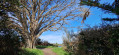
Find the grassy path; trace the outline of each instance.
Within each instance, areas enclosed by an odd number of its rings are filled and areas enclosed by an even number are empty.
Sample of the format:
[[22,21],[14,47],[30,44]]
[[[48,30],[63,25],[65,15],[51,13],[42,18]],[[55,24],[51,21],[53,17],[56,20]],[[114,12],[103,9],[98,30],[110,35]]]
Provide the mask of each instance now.
[[69,53],[65,51],[62,47],[58,47],[48,46],[36,46],[37,48],[43,51],[44,55],[71,55]]
[[55,55],[57,54],[53,52],[52,49],[53,48],[42,48],[44,49],[40,49],[43,51],[44,55]]

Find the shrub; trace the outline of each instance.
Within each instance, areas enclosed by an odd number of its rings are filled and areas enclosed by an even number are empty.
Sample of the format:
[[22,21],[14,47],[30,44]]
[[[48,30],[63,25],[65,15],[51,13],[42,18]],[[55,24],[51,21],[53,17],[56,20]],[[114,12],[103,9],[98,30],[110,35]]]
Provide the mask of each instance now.
[[73,55],[119,55],[119,24],[113,24],[115,25],[107,24],[106,25],[96,26],[92,28],[88,28],[83,30],[82,29],[80,33],[75,35],[75,38],[70,38],[74,36],[70,35],[66,35],[70,37],[66,37],[64,40],[64,44],[66,47],[66,49],[65,50]]
[[97,27],[93,28],[95,27],[91,28],[89,28],[82,31],[81,31],[79,35],[80,35],[79,38],[80,36],[79,43],[80,41],[79,45],[79,49],[78,47],[80,53],[81,51],[84,52],[79,54],[81,54],[85,53],[90,55],[91,54],[98,55],[96,54],[102,55],[100,54],[107,55],[116,55],[114,54],[118,55],[119,53],[118,49],[119,51],[119,46],[118,48],[119,44],[118,45],[119,41],[117,41],[119,38],[119,34],[118,36],[119,32],[119,25],[102,25],[104,26]]
[[6,29],[2,30],[4,31],[0,30],[1,35],[0,33],[0,55],[9,55],[7,54],[12,55],[16,55],[17,54],[18,55],[18,53],[20,50],[21,44],[19,43],[22,43],[22,37],[15,34],[16,33],[12,30],[4,30]]
[[12,55],[18,55],[19,51],[20,51],[21,43],[23,43],[24,40],[23,40],[22,36],[19,36],[17,32],[12,29],[8,29],[10,28],[6,26],[8,25],[6,24],[8,20],[9,21],[7,17],[1,16],[0,17],[1,17],[0,22],[0,55],[9,55],[7,54]]
[[65,29],[66,35],[66,37],[63,37],[63,41],[64,47],[65,50],[72,55],[77,55],[75,54],[79,51],[77,51],[78,46],[78,42],[77,41],[79,40],[76,39],[77,35],[78,34],[74,34],[72,30],[72,32],[70,32],[66,30]]

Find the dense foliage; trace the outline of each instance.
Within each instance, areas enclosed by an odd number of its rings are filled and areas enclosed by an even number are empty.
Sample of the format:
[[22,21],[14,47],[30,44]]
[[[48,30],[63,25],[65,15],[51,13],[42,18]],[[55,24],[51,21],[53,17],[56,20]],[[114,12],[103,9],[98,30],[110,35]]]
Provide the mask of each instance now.
[[0,55],[8,55],[6,54],[13,55],[18,55],[19,51],[20,53],[20,48],[23,40],[21,36],[17,35],[13,30],[7,29],[0,29]]
[[21,45],[22,45],[24,40],[23,40],[22,36],[19,36],[17,32],[16,32],[12,29],[10,29],[8,28],[6,23],[8,22],[6,21],[9,21],[7,17],[7,13],[6,15],[5,11],[3,11],[1,12],[2,16],[1,14],[0,19],[1,17],[0,22],[0,55],[8,55],[6,54],[13,55],[17,55],[15,54],[19,55],[18,54],[20,50]]
[[[78,35],[74,38],[79,39],[75,41],[69,42],[67,43],[72,43],[73,42],[73,46],[75,44],[76,44],[75,47],[76,49],[76,46],[78,50],[74,50],[73,48],[73,51],[70,50],[70,49],[72,48],[68,48],[65,50],[69,50],[71,51],[67,51],[70,52],[72,52],[72,54],[73,55],[81,54],[82,55],[118,55],[119,53],[119,25],[118,24],[110,25],[109,24],[107,25],[96,26],[92,28],[88,28],[83,30],[78,34],[76,34]],[[70,46],[71,47],[72,45],[66,45],[67,47]]]
[[9,12],[13,12],[12,7],[13,2],[10,6],[10,3],[7,3],[11,1],[5,2],[8,0],[4,1],[6,0],[2,1],[4,0],[0,0],[0,55],[9,55],[7,54],[12,55],[18,55],[21,50],[21,48],[20,48],[24,41],[22,37],[22,36],[19,35],[15,30],[11,29],[10,30],[7,23],[9,22],[8,13]]
[[4,18],[1,18],[0,23],[0,55],[5,55],[9,54],[10,55],[14,55],[18,54],[18,53],[20,50],[21,45],[23,42],[23,41],[22,37],[18,35],[18,33],[11,29],[7,28],[7,24],[5,23],[9,20],[7,18],[2,16]]
[[118,42],[119,44],[118,38],[119,40],[119,25],[112,25],[114,26],[110,25],[105,25],[107,26],[102,25],[104,26],[93,28],[89,28],[85,30],[81,31],[82,32],[78,35],[80,35],[79,38],[80,36],[79,42],[82,42],[80,43],[79,44],[79,51],[83,50],[84,52],[83,53],[90,54],[99,55],[97,54],[101,55],[103,54],[104,55],[114,55],[114,54],[118,55],[119,53],[118,49],[119,51],[119,46]]

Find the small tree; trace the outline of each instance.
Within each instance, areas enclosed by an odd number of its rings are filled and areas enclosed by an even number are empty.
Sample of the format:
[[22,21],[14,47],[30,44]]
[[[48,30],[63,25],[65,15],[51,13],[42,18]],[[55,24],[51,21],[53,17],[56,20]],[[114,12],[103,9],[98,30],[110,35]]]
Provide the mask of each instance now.
[[76,33],[75,35],[73,31],[69,32],[70,31],[65,30],[66,34],[66,37],[63,37],[63,43],[65,47],[65,50],[71,54],[72,55],[77,55],[76,52],[77,54],[78,46],[78,37],[77,39],[78,35]]

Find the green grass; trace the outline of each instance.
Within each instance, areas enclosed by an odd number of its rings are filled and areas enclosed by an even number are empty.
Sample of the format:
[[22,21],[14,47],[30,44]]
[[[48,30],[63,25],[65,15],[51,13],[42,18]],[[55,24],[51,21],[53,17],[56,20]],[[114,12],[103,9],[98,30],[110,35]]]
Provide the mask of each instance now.
[[23,48],[23,53],[22,51],[21,55],[44,55],[42,51],[39,49],[35,49]]
[[55,47],[51,50],[54,52],[59,55],[69,55],[69,53],[67,53],[67,52],[62,49],[64,48]]
[[40,48],[52,48],[52,51],[56,53],[58,55],[71,55],[68,53],[64,50],[63,49],[63,48],[51,46],[43,46],[39,45],[35,47]]
[[53,46],[45,46],[40,45],[36,46],[36,48],[53,48]]

